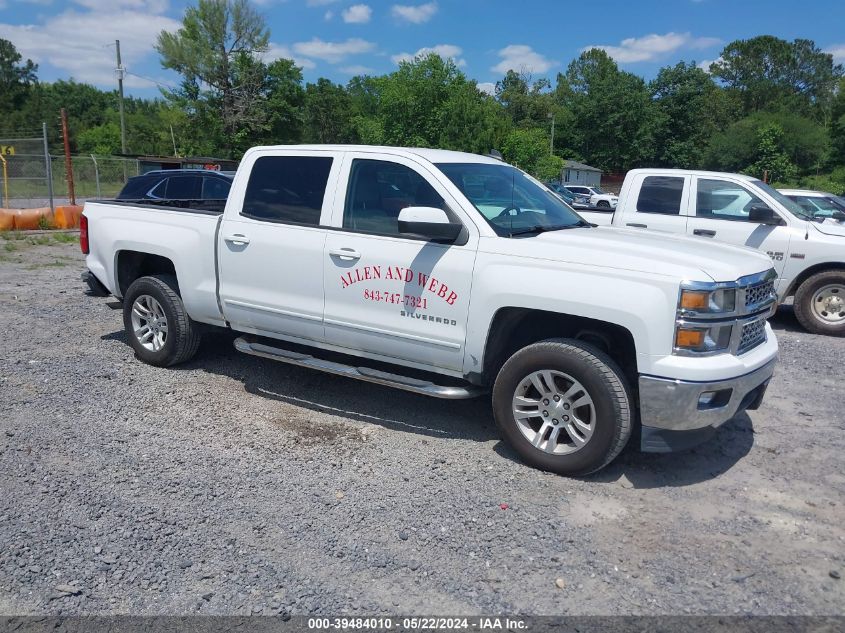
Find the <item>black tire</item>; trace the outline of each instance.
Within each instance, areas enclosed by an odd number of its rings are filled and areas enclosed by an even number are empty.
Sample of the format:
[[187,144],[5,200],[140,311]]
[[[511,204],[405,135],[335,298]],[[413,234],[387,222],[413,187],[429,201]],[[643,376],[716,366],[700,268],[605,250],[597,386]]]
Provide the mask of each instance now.
[[[543,470],[570,476],[582,476],[601,469],[608,464],[622,451],[632,433],[633,419],[632,399],[623,373],[616,363],[601,351],[583,342],[569,339],[550,339],[527,346],[515,353],[502,367],[495,381],[493,392],[494,417],[503,436],[527,464]],[[534,372],[542,370],[562,372],[579,382],[592,399],[595,413],[592,434],[583,446],[573,452],[559,455],[546,452],[534,446],[520,429],[512,408],[513,398],[522,381]],[[534,423],[538,425],[544,421],[538,416]]]
[[599,208],[604,209],[610,209],[611,207],[610,203],[608,201],[604,200],[599,200],[601,201],[598,201],[596,206]]
[[[126,334],[137,356],[144,362],[155,366],[166,367],[187,361],[195,355],[201,340],[201,336],[198,326],[188,315],[180,296],[176,278],[172,275],[162,275],[143,276],[132,283],[124,296],[123,307],[123,317]],[[135,333],[132,322],[132,312],[135,301],[140,295],[147,295],[153,298],[160,304],[167,321],[167,332],[163,347],[156,351],[145,348]]]
[[794,312],[801,325],[808,331],[819,334],[838,336],[845,336],[845,320],[834,323],[825,320],[817,314],[813,306],[814,297],[818,291],[827,286],[837,288],[836,293],[841,295],[845,302],[845,270],[830,270],[813,275],[807,279],[799,286],[794,298]]

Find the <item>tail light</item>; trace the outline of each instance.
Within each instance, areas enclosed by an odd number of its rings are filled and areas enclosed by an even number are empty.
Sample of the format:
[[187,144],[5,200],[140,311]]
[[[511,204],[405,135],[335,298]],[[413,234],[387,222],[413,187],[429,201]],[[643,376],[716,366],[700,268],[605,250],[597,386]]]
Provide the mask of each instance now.
[[80,245],[82,253],[87,255],[90,251],[89,245],[88,226],[88,219],[83,213],[80,217]]

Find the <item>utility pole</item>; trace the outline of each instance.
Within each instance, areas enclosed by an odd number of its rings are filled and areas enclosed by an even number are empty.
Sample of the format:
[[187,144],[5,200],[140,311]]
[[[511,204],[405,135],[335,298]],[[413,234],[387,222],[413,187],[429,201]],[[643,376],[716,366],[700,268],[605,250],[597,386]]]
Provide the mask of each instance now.
[[61,108],[61,122],[65,156],[66,174],[68,191],[68,195],[71,205],[76,205],[73,171],[69,140],[68,125],[66,108]]
[[121,62],[120,41],[115,39],[116,51],[117,71],[119,94],[119,110],[121,137],[121,153],[125,155],[127,151],[126,138],[124,108],[124,91],[123,87],[124,69]]

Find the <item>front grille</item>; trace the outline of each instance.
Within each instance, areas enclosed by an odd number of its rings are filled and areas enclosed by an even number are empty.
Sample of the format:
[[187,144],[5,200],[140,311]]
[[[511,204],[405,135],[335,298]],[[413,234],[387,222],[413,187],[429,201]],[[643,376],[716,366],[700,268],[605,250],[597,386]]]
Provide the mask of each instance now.
[[756,306],[770,299],[774,294],[774,282],[770,280],[753,285],[746,288],[745,301],[745,305],[746,311],[750,311]]
[[742,328],[740,339],[737,351],[739,355],[751,349],[764,342],[766,339],[765,325],[766,321],[764,318],[744,324]]

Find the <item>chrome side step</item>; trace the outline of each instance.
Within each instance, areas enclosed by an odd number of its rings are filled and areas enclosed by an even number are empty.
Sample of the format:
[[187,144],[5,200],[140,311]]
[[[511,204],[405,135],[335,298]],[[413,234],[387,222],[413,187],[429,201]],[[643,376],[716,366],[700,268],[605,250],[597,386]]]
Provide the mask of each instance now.
[[306,354],[264,344],[248,336],[241,336],[235,340],[234,345],[237,350],[244,353],[351,378],[392,387],[415,393],[443,399],[465,399],[477,397],[484,393],[483,389],[472,385],[462,386],[450,386],[440,385],[424,380],[364,367],[356,367],[319,358]]

